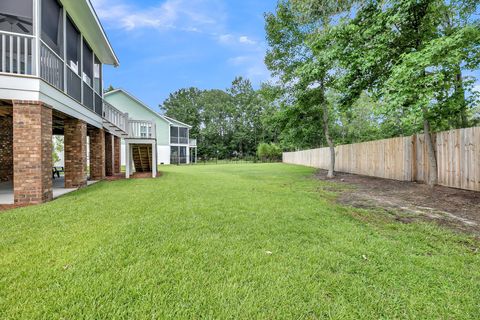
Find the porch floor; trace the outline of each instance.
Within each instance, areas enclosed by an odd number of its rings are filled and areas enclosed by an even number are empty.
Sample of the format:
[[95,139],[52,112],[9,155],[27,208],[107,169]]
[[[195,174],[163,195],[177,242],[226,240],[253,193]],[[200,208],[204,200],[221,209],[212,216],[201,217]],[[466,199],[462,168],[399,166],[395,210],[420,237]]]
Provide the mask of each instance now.
[[[0,182],[0,205],[14,205],[14,199],[13,182]],[[70,188],[68,189],[64,187],[65,184],[64,177],[60,177],[53,180],[53,197],[54,199],[66,194],[77,190],[77,188]],[[97,181],[87,180],[87,186],[99,182]]]

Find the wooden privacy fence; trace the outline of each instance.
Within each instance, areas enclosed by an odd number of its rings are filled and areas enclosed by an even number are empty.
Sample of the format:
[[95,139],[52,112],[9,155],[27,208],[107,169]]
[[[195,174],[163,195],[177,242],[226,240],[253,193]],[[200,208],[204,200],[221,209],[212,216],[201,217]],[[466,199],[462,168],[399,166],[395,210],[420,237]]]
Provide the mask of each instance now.
[[[426,182],[430,168],[428,160],[427,150],[424,140],[424,134],[405,137],[401,137],[347,145],[336,146],[336,158],[335,167],[336,171],[404,181],[413,181]],[[480,127],[470,128],[446,131],[432,135],[436,149],[439,185],[470,190],[480,191]],[[329,148],[321,148],[300,151],[283,153],[283,163],[303,165],[327,170],[330,162]]]

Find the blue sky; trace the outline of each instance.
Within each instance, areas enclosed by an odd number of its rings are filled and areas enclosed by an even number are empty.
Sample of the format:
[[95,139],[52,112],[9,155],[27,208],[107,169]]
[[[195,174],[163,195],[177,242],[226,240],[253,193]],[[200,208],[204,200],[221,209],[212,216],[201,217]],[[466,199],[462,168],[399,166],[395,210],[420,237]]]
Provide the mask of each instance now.
[[228,87],[235,76],[240,75],[248,78],[256,85],[271,78],[263,62],[266,49],[263,12],[275,10],[276,0],[91,0],[120,60],[120,68],[114,68],[106,65],[104,78],[105,86],[111,85],[126,89],[155,109],[168,97],[169,93],[181,88],[193,86],[204,89]]

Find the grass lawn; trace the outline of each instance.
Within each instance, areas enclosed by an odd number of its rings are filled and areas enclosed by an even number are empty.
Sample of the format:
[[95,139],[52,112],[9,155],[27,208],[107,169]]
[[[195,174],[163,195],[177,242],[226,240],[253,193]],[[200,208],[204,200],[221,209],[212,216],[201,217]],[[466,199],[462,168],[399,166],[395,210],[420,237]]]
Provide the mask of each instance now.
[[246,164],[237,165],[162,167],[164,175],[158,179],[103,182],[66,196],[48,204],[0,213],[0,319],[20,318],[69,319],[197,318],[238,319],[314,319],[319,318],[362,319],[480,319],[480,257],[476,240],[427,224],[401,224],[384,214],[343,207],[334,203],[335,193],[327,192],[326,183],[312,179],[313,169],[279,164]]

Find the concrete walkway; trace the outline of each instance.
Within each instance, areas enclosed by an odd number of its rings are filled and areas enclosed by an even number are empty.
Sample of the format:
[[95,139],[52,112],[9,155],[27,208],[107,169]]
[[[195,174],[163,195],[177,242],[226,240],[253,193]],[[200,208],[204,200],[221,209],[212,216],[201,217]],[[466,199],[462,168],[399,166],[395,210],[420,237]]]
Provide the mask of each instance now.
[[[0,182],[0,205],[10,205],[14,204],[13,182]],[[63,186],[65,186],[64,177],[60,177],[53,180],[53,197],[54,199],[66,194],[77,190],[77,188],[71,188],[67,189]],[[90,180],[86,182],[88,186],[99,181],[90,181]]]

